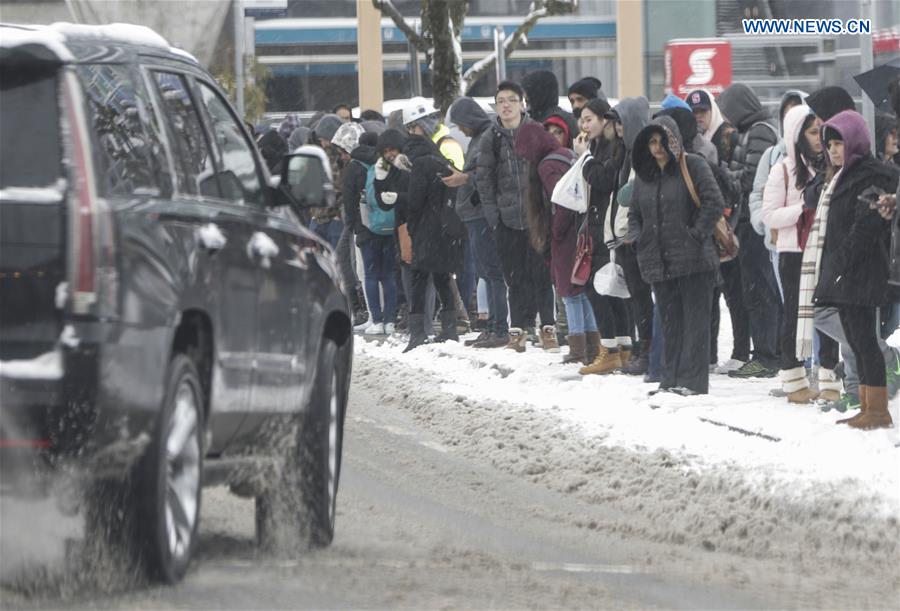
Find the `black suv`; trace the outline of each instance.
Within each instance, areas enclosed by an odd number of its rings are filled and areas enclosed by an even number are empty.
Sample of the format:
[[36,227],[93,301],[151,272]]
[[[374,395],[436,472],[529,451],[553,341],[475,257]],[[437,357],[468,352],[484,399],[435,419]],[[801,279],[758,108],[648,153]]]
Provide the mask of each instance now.
[[48,27],[0,25],[0,286],[0,493],[40,498],[53,493],[67,511],[83,510],[88,525],[138,551],[142,565],[158,578],[172,583],[185,574],[196,539],[202,485],[229,484],[233,492],[256,498],[258,535],[263,543],[296,531],[298,543],[328,545],[333,536],[343,425],[353,353],[350,310],[331,249],[300,223],[302,209],[334,202],[328,163],[320,149],[308,147],[284,159],[281,182],[272,179],[244,126],[211,76],[192,58],[146,28],[126,25],[88,26],[57,24]]

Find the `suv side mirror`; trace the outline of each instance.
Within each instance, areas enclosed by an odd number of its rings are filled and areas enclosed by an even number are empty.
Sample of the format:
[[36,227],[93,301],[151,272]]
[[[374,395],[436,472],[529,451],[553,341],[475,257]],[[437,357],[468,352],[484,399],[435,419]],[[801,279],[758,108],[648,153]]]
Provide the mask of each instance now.
[[299,148],[294,154],[286,155],[282,161],[280,183],[278,190],[280,194],[279,203],[292,205],[302,208],[325,207],[331,206],[335,199],[334,187],[326,154],[319,147],[305,146]]

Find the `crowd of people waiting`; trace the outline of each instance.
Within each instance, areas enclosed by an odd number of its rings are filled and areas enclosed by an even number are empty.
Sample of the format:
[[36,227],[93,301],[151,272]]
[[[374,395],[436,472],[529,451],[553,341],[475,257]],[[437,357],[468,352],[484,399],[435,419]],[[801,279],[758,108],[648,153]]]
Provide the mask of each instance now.
[[[568,345],[562,362],[579,364],[581,375],[627,374],[660,384],[652,393],[707,394],[711,372],[737,378],[780,378],[780,386],[771,393],[797,405],[815,403],[825,411],[860,411],[841,422],[862,430],[893,426],[887,403],[900,387],[900,353],[885,343],[900,321],[900,215],[895,213],[898,190],[898,83],[891,85],[893,114],[878,114],[874,156],[867,125],[848,92],[840,87],[785,92],[774,120],[750,87],[735,83],[716,97],[700,89],[682,99],[668,94],[655,114],[645,97],[624,98],[611,108],[597,78],[586,77],[567,88],[572,114],[558,107],[558,82],[553,72],[539,71],[497,86],[493,117],[471,98],[461,96],[449,109],[445,120],[469,139],[465,152],[430,101],[417,97],[387,119],[369,109],[354,120],[347,104],[314,116],[304,126],[292,115],[257,140],[273,170],[286,152],[307,144],[321,145],[330,159],[337,195],[335,206],[312,210],[308,226],[335,249],[356,311],[356,330],[371,336],[408,332],[407,352],[427,342],[459,341],[460,332],[479,330],[479,336],[464,343],[474,349],[506,348],[523,353],[529,344],[553,353]],[[556,186],[574,172],[585,187],[583,211],[553,201]],[[719,363],[718,344],[721,297],[729,311],[734,345],[728,359]],[[591,279],[611,271],[617,292]]]

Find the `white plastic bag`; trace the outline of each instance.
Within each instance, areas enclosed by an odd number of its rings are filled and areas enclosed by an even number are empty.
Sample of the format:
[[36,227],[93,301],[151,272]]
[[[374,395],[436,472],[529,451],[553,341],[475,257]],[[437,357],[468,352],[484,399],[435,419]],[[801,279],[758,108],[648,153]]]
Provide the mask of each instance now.
[[588,186],[583,177],[583,166],[590,153],[586,150],[573,164],[570,168],[559,180],[555,186],[550,199],[554,203],[562,207],[581,213],[586,213],[589,203],[589,193]]
[[625,279],[623,268],[615,262],[615,254],[613,250],[610,254],[610,261],[600,268],[594,275],[593,284],[595,290],[598,294],[612,297],[623,298],[629,298],[630,296]]

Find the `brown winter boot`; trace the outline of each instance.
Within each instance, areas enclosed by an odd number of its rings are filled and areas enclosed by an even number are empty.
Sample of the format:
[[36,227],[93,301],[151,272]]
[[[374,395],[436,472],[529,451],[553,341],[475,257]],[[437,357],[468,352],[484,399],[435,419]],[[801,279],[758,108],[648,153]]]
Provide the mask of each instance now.
[[833,403],[840,400],[842,385],[841,381],[836,375],[834,371],[819,366],[818,373],[818,386],[819,394],[817,402],[822,403]]
[[863,417],[867,410],[867,399],[868,401],[867,392],[869,387],[864,385],[860,384],[858,388],[860,407],[860,412],[857,414],[849,418],[838,420],[836,424],[849,424],[854,423]]
[[556,335],[556,330],[555,326],[549,325],[544,325],[539,332],[539,342],[543,350],[554,353],[560,353],[560,347]]
[[627,366],[631,362],[632,351],[631,346],[624,346],[620,344],[618,347],[621,362],[623,367]]
[[584,334],[579,334],[577,335],[571,335],[567,336],[569,349],[568,354],[563,357],[562,362],[565,364],[572,363],[576,363],[588,364],[585,357],[586,351],[586,340]]
[[526,351],[526,344],[527,336],[523,329],[516,327],[511,327],[508,332],[509,336],[509,342],[505,348],[513,350],[517,352],[522,353]]
[[622,366],[620,355],[618,348],[608,348],[601,346],[598,354],[591,364],[581,368],[578,372],[582,375],[597,374],[606,374],[611,373]]
[[601,336],[599,332],[595,331],[588,331],[585,335],[586,346],[585,351],[585,358],[586,364],[591,363],[596,357],[599,352],[601,341]]
[[779,374],[782,384],[782,389],[787,395],[787,399],[789,403],[800,404],[806,404],[810,403],[816,399],[818,394],[810,388],[805,369],[802,365],[798,367],[786,370],[780,370]]
[[[858,417],[847,422],[848,426],[859,429],[866,430],[884,428],[891,428],[893,423],[891,416],[888,410],[888,394],[886,386],[882,387],[867,386],[864,394],[866,397],[865,406],[865,412]],[[861,395],[863,394],[861,385]]]

